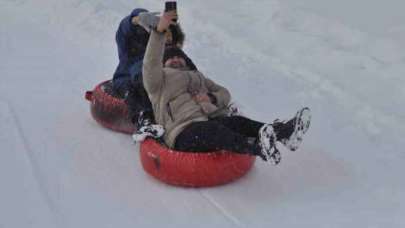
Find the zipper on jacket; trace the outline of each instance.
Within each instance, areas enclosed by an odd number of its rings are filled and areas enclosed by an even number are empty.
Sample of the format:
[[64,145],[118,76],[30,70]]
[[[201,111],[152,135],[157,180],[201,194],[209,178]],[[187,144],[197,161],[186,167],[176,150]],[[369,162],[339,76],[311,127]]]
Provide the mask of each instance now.
[[174,122],[174,119],[171,108],[169,101],[167,104],[167,108],[170,119],[171,117],[172,122]]

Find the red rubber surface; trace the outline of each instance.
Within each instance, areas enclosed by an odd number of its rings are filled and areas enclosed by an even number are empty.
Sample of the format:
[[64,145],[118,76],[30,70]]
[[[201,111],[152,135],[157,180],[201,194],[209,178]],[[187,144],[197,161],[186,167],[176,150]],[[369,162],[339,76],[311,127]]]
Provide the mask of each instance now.
[[[165,183],[173,185],[189,187],[207,187],[225,184],[241,177],[247,173],[254,164],[256,158],[253,156],[245,155],[224,151],[205,153],[195,153],[183,152],[171,150],[152,139],[147,139],[140,145],[140,154],[142,166],[146,172]],[[103,126],[112,130],[129,134],[133,133],[135,129],[128,117],[128,110],[126,105],[122,99],[110,95],[106,88],[111,81],[105,81],[96,86],[94,90],[86,92],[85,98],[90,101],[90,105],[91,113],[94,119]]]
[[168,149],[152,139],[146,139],[141,145],[140,150],[140,154],[142,165],[145,171],[156,178],[167,184],[190,187],[206,187],[220,185],[236,180],[246,174],[254,164],[255,160],[255,156],[243,155],[225,151],[206,153],[191,153],[176,151]]
[[128,117],[128,110],[124,100],[113,96],[108,93],[105,88],[108,83],[111,83],[111,81],[104,81],[95,87],[93,91],[86,91],[85,98],[90,101],[90,107],[92,116],[97,122],[103,126],[112,130],[128,134],[132,134],[135,130],[134,126],[131,122]]

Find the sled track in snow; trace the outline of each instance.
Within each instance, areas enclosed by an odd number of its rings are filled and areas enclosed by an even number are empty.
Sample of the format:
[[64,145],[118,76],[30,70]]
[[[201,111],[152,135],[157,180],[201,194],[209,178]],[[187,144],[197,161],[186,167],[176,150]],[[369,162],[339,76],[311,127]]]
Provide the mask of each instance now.
[[214,207],[228,220],[236,227],[245,227],[245,225],[236,217],[231,214],[226,208],[222,207],[220,203],[219,203],[208,194],[204,193],[201,189],[200,191],[200,195],[204,198]]
[[47,190],[47,187],[43,178],[41,172],[39,165],[35,157],[34,151],[32,150],[26,137],[23,130],[22,125],[17,116],[16,112],[8,100],[3,103],[5,103],[9,111],[17,129],[16,129],[20,137],[24,147],[24,151],[32,169],[32,173],[35,179],[37,184],[38,184],[39,190],[48,208],[53,214],[53,218],[57,225],[61,225],[56,218],[58,218],[57,211],[57,207],[55,203],[52,199]]

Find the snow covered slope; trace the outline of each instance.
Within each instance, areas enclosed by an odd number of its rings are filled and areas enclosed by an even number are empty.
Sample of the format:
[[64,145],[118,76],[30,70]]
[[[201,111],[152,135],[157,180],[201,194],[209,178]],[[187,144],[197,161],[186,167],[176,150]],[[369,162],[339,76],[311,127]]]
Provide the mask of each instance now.
[[343,21],[324,17],[285,1],[269,0],[208,1],[190,0],[179,2],[180,20],[187,35],[186,49],[203,73],[229,88],[247,116],[265,121],[292,116],[300,106],[310,106],[313,111],[313,123],[301,149],[293,153],[282,150],[283,161],[277,168],[258,160],[252,172],[237,182],[222,187],[203,189],[186,189],[167,186],[146,175],[141,168],[138,156],[138,146],[133,144],[129,136],[105,130],[92,120],[83,93],[103,80],[110,78],[117,64],[117,57],[114,40],[115,30],[121,18],[137,6],[159,11],[163,8],[163,1],[130,0],[1,0],[0,5],[0,124],[1,128],[0,137],[0,227],[238,227],[405,227],[405,197],[404,167],[405,103],[405,55],[401,48],[405,46],[395,34],[402,34],[404,26],[399,23],[390,28],[391,33],[380,36],[354,29]]

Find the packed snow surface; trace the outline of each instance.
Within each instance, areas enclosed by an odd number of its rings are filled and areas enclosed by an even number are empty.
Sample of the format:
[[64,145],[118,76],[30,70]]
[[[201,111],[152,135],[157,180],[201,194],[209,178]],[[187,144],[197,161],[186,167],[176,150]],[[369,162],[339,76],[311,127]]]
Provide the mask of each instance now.
[[88,103],[83,99],[84,92],[104,80],[111,78],[118,61],[114,37],[119,21],[136,6],[161,12],[164,2],[155,0],[0,0],[0,7],[0,180],[0,227],[98,227],[346,227],[405,227],[405,165],[405,51],[405,17],[398,12],[405,4],[400,1],[386,1],[378,3],[367,1],[335,1],[330,6],[323,1],[265,0],[179,1],[180,21],[187,35],[185,49],[203,73],[229,89],[246,116],[268,122],[293,116],[298,108],[309,105],[313,113],[313,122],[299,151],[293,152],[282,149],[282,163],[275,167],[258,159],[251,173],[234,183],[214,188],[191,189],[168,186],[153,179],[142,170],[138,154],[140,148],[131,141],[131,137],[104,129],[90,117]]

